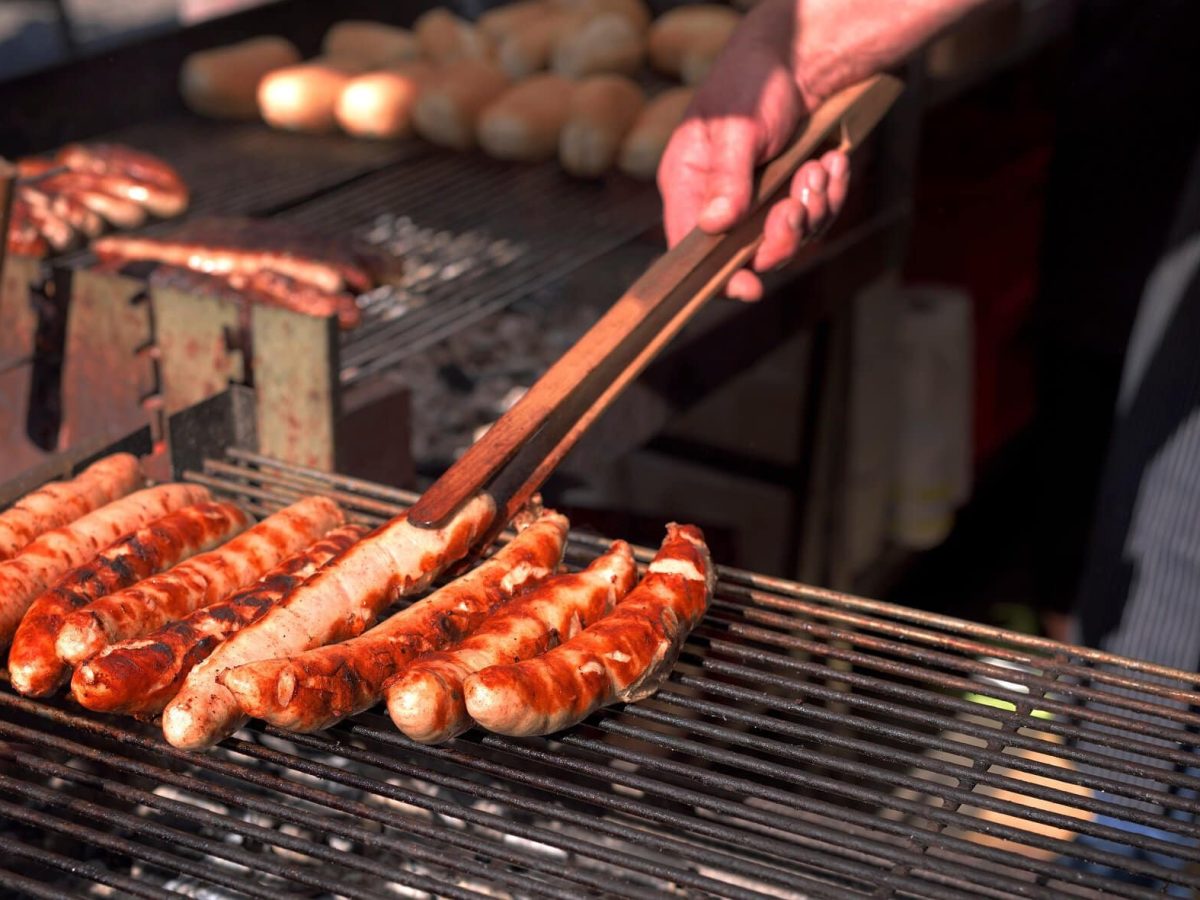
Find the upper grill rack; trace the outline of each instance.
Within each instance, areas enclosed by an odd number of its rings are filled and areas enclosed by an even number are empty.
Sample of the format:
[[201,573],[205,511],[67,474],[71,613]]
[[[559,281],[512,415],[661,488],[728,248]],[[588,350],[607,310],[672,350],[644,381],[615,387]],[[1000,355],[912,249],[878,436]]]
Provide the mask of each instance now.
[[[716,600],[663,691],[648,701],[599,713],[577,728],[553,738],[518,740],[472,733],[439,748],[406,741],[381,715],[365,714],[322,735],[296,736],[254,726],[206,754],[186,754],[164,745],[155,729],[76,711],[64,702],[29,702],[0,687],[0,816],[0,880],[38,896],[75,896],[90,881],[136,896],[170,896],[202,886],[222,896],[414,896],[617,896],[844,897],[1162,896],[1158,889],[1195,890],[1200,828],[1184,818],[1200,810],[1193,752],[1198,676],[725,568]],[[380,522],[413,500],[407,492],[285,465],[232,450],[189,477],[264,514],[307,492],[331,493],[365,522]],[[567,559],[582,564],[606,544],[602,539],[574,534]]]

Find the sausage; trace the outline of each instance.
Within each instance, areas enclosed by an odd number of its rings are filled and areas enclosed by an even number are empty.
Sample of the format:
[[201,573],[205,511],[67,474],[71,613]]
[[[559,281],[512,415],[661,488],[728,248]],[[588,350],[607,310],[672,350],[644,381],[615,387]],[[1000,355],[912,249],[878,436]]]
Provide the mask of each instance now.
[[425,589],[445,568],[463,557],[489,526],[496,513],[490,497],[481,494],[467,502],[444,527],[435,530],[416,528],[401,515],[350,547],[277,604],[263,618],[234,635],[188,674],[184,686],[163,711],[163,734],[172,745],[187,749],[204,748],[226,737],[247,721],[231,692],[216,680],[225,669],[264,659],[286,657],[361,633],[382,610],[399,598]]
[[122,536],[172,511],[211,499],[208,490],[194,485],[169,484],[142,490],[116,500],[56,529],[46,532],[30,543],[16,556],[0,564],[0,646],[6,645],[32,601],[68,571],[85,563]]
[[22,695],[47,696],[61,684],[68,671],[57,655],[55,645],[64,620],[72,612],[99,598],[128,587],[196,553],[211,549],[243,530],[250,522],[249,516],[231,503],[203,503],[172,512],[140,528],[109,546],[92,560],[66,574],[32,603],[14,634],[8,660],[11,683]]
[[112,644],[77,668],[70,686],[75,700],[88,709],[147,717],[157,714],[179,690],[189,672],[230,636],[261,618],[280,600],[336,555],[367,533],[367,527],[350,523],[330,531],[326,536],[279,564],[251,587],[215,604],[195,610],[184,619],[166,624],[147,636]]
[[339,125],[348,133],[359,137],[382,138],[396,138],[409,134],[412,128],[412,112],[422,85],[430,80],[435,70],[430,64],[422,61],[414,61],[393,66],[387,70],[360,75],[349,82],[343,90],[338,100],[335,113]]
[[558,75],[544,72],[516,85],[503,94],[482,113],[477,130],[480,147],[491,156],[498,159],[531,162],[553,158],[574,89],[574,83]]
[[559,142],[559,160],[563,168],[571,174],[583,177],[597,177],[613,167],[623,139],[636,120],[644,104],[644,96],[639,86],[628,78],[618,75],[598,75],[583,81],[573,94]]
[[110,235],[95,241],[91,250],[104,262],[152,261],[197,270],[216,275],[238,274],[248,278],[262,269],[269,269],[328,292],[342,291],[346,288],[345,278],[337,265],[311,257],[297,255],[287,250],[252,249],[244,250],[204,242]]
[[105,457],[89,466],[70,481],[49,483],[21,498],[0,515],[0,561],[8,559],[42,533],[64,525],[140,487],[145,482],[137,458],[130,454],[122,453]]
[[478,119],[483,110],[507,88],[508,81],[503,72],[494,65],[486,61],[466,60],[439,72],[422,90],[413,109],[413,121],[416,132],[431,143],[460,150],[467,150],[474,146]]
[[319,730],[378,703],[385,682],[419,654],[442,647],[465,636],[491,612],[522,587],[540,581],[552,573],[561,559],[568,529],[566,517],[547,511],[502,549],[472,571],[355,638],[285,658],[264,659],[226,670],[217,679],[230,691],[244,714],[292,731],[309,732]]
[[416,59],[420,53],[420,46],[415,35],[409,30],[377,22],[358,20],[345,20],[334,24],[326,33],[322,45],[322,55],[336,58],[354,60],[366,69],[382,67],[403,61]]
[[514,600],[500,608],[467,638],[449,650],[424,654],[384,687],[388,710],[395,725],[410,738],[425,743],[437,743],[457,736],[472,725],[463,698],[463,681],[472,674],[490,666],[528,659],[568,639],[606,613],[632,589],[638,571],[629,545],[620,540],[582,572],[553,577],[520,593]]
[[715,585],[715,572],[699,528],[670,524],[667,537],[641,583],[609,614],[557,647],[534,659],[486,668],[464,681],[465,704],[470,715],[482,727],[498,733],[517,736],[554,733],[577,723],[602,706],[618,701],[633,702],[653,693],[669,673],[688,634],[705,613]]
[[66,616],[55,647],[60,659],[76,666],[111,643],[140,636],[170,621],[224,598],[258,580],[267,570],[343,522],[344,514],[336,502],[324,497],[307,497],[270,516],[221,547],[180,563],[171,569],[118,592],[96,600]]
[[28,179],[41,176],[60,166],[54,159],[47,157],[24,157],[14,162],[17,178]]
[[476,22],[476,27],[489,41],[498,46],[506,37],[532,26],[537,22],[553,12],[553,8],[544,0],[518,0],[489,10],[481,14]]
[[48,255],[50,251],[50,244],[39,228],[28,204],[23,202],[19,197],[14,197],[12,201],[7,239],[7,250],[12,254],[39,258]]
[[693,95],[693,89],[682,87],[667,90],[647,103],[623,142],[618,159],[618,168],[627,175],[642,179],[653,179],[666,146],[673,132],[682,120]]
[[186,106],[200,115],[216,118],[252,120],[258,117],[257,91],[261,80],[271,71],[299,63],[302,57],[294,44],[280,36],[261,36],[226,46],[192,53],[184,60],[180,75],[180,91]]
[[646,40],[643,32],[626,17],[616,13],[606,13],[590,19],[580,27],[563,32],[554,43],[551,59],[551,68],[558,74],[575,79],[606,72],[633,75],[639,70],[646,53]]
[[52,194],[60,193],[72,196],[94,213],[113,225],[124,228],[138,228],[146,221],[146,210],[140,204],[114,193],[108,183],[111,176],[66,170],[57,172],[38,179],[35,183],[36,187]]
[[74,196],[60,192],[52,192],[30,185],[21,185],[18,189],[18,195],[29,205],[32,210],[46,212],[62,220],[72,229],[89,237],[97,237],[103,229],[103,221],[98,215],[82,203]]
[[467,60],[483,60],[490,56],[491,49],[488,39],[470,23],[444,8],[437,7],[422,14],[414,23],[414,31],[422,56],[426,59],[439,65]]
[[124,176],[139,182],[169,188],[181,188],[184,184],[178,173],[167,163],[157,157],[118,143],[72,143],[61,148],[55,157],[58,163],[73,171],[104,175]]
[[332,292],[326,291],[284,274],[265,268],[245,276],[231,277],[231,283],[236,287],[246,289],[251,299],[319,317],[336,315],[340,329],[349,330],[361,323],[361,313],[354,296],[343,291]]
[[652,66],[667,75],[677,77],[681,74],[683,61],[693,47],[711,47],[714,43],[723,44],[741,21],[740,14],[728,6],[711,3],[703,3],[678,7],[666,12],[651,24],[648,39],[648,54]]
[[66,220],[52,211],[44,204],[36,204],[28,200],[22,191],[18,188],[13,205],[22,207],[21,215],[26,217],[51,250],[60,252],[70,249],[77,243],[79,235]]
[[324,58],[275,70],[263,78],[259,85],[258,94],[259,111],[264,121],[276,128],[293,131],[320,133],[332,131],[336,125],[335,111],[339,96],[358,68],[344,61]]

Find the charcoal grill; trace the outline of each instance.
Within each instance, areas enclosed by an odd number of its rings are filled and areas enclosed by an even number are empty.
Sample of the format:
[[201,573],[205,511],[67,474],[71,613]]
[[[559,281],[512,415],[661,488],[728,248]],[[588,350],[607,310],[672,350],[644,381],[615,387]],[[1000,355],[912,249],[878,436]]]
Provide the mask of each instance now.
[[[32,702],[0,683],[0,883],[28,896],[265,897],[523,896],[933,897],[1161,896],[1167,886],[1185,896],[1200,886],[1198,828],[1186,819],[1200,809],[1194,751],[1200,676],[726,567],[711,612],[691,637],[669,682],[651,700],[600,712],[570,731],[547,738],[517,740],[473,732],[440,747],[408,742],[382,714],[366,713],[321,734],[299,737],[254,724],[207,754],[178,751],[163,742],[156,727],[79,711],[65,701]],[[416,496],[357,479],[300,468],[232,447],[185,476],[264,515],[311,491],[334,496],[363,523],[378,523],[404,509]],[[567,561],[582,565],[606,545],[599,536],[573,534]]]

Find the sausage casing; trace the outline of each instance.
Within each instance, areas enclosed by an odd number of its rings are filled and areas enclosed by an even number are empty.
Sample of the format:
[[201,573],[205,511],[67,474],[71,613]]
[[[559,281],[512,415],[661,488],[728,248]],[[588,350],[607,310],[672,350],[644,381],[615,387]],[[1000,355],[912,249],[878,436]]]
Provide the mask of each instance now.
[[142,717],[156,715],[177,692],[190,671],[228,637],[261,618],[280,600],[331,559],[368,532],[365,526],[347,523],[276,566],[251,587],[163,626],[145,637],[114,643],[80,666],[72,677],[71,692],[78,703],[96,711],[120,712]]
[[432,744],[447,740],[468,729],[472,724],[463,699],[463,681],[472,674],[490,666],[529,659],[561,643],[606,613],[629,592],[636,580],[636,565],[629,545],[620,540],[582,572],[552,577],[522,592],[485,621],[470,636],[448,650],[424,654],[387,685],[385,691],[390,716],[399,729],[414,740]]
[[32,603],[14,634],[8,665],[13,686],[22,694],[37,696],[49,694],[61,684],[69,671],[56,654],[55,645],[64,620],[72,612],[99,598],[132,585],[144,578],[166,569],[192,554],[209,550],[240,532],[250,521],[246,514],[231,503],[203,503],[172,512],[136,530],[105,549],[96,558],[64,575],[51,589],[43,593]]
[[559,646],[534,659],[487,668],[469,677],[464,684],[466,709],[478,724],[497,733],[519,736],[554,733],[575,724],[600,707],[616,701],[632,702],[653,693],[670,671],[686,636],[706,611],[716,578],[702,535],[697,527],[668,525],[668,536],[641,583],[610,613]]

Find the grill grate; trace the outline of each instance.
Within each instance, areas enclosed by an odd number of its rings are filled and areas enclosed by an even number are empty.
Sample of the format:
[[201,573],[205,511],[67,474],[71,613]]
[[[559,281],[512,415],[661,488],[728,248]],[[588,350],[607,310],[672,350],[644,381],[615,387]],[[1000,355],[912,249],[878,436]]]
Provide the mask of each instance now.
[[[80,712],[64,702],[35,703],[0,687],[0,882],[37,897],[80,896],[84,890],[141,896],[496,896],[962,897],[1161,896],[1165,884],[1184,895],[1200,886],[1195,758],[1198,676],[727,568],[710,614],[689,642],[669,683],[649,701],[598,713],[578,728],[552,738],[518,740],[472,732],[442,747],[410,743],[382,716],[370,712],[319,735],[297,736],[253,726],[209,753],[189,754],[164,745],[155,728]],[[320,474],[233,450],[189,477],[266,514],[306,491],[333,494],[365,522],[380,522],[413,500],[412,494],[345,477]],[[567,559],[582,564],[606,542],[576,533]]]

